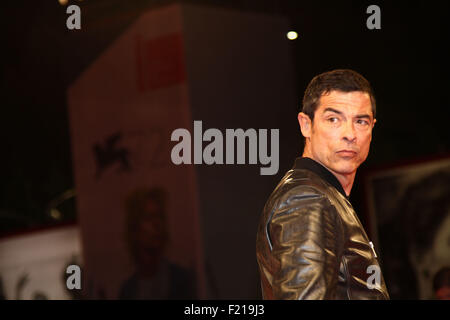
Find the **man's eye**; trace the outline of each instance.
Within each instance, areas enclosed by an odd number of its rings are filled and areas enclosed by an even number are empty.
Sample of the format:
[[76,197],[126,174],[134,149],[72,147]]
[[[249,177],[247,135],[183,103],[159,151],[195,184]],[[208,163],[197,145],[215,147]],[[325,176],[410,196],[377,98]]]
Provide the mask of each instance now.
[[329,121],[331,123],[336,123],[338,120],[339,119],[335,117],[331,117],[326,120]]
[[365,125],[364,126],[369,124],[369,122],[365,120],[359,119],[358,121],[357,119],[357,124],[361,125]]

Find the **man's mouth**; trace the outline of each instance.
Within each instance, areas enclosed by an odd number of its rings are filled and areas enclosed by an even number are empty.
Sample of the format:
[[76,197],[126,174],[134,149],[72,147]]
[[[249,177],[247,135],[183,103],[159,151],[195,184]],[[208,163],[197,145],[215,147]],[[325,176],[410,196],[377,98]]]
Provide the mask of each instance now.
[[353,157],[357,155],[357,152],[352,150],[341,150],[337,152],[338,155],[342,157],[349,158]]

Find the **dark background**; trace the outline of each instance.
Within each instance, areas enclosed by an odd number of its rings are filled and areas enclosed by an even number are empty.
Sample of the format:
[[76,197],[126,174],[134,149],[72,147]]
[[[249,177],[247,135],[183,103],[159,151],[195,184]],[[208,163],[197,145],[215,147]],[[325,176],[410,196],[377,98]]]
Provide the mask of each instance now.
[[[351,68],[363,74],[371,83],[374,88],[377,101],[377,123],[374,130],[371,154],[361,168],[363,172],[377,166],[446,154],[450,149],[450,137],[447,117],[449,104],[448,89],[448,51],[449,29],[447,19],[449,6],[442,1],[393,2],[365,1],[275,1],[197,0],[184,2],[223,7],[252,12],[264,12],[289,17],[292,29],[299,33],[299,38],[291,42],[295,67],[296,94],[300,103],[306,85],[318,73],[338,68]],[[144,11],[152,7],[172,3],[177,1],[115,1],[100,0],[68,1],[80,6],[82,13],[82,30],[70,32],[66,27],[66,7],[55,1],[16,1],[3,3],[0,16],[2,48],[0,52],[1,70],[0,97],[1,101],[0,134],[2,145],[0,163],[0,235],[76,220],[75,202],[66,202],[62,217],[58,219],[51,217],[46,210],[51,200],[74,186],[70,149],[66,95],[66,89],[101,52]],[[366,25],[366,7],[375,3],[381,7],[381,30],[367,30]],[[351,197],[356,211],[360,212],[365,205],[359,173]],[[108,19],[114,19],[115,24],[108,24]],[[279,178],[284,174],[280,167]]]

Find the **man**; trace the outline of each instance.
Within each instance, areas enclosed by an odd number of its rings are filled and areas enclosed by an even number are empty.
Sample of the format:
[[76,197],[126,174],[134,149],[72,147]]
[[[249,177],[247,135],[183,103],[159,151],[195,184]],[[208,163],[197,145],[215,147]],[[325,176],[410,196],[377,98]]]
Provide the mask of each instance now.
[[348,199],[357,169],[368,155],[375,118],[375,99],[370,85],[366,79],[352,70],[335,70],[316,76],[307,87],[303,101],[303,110],[297,116],[305,143],[303,156],[296,159],[294,167],[287,172],[266,202],[257,233],[257,257],[261,278],[263,299],[390,299],[380,270],[375,251]]
[[127,213],[126,218],[126,237],[130,252],[135,263],[136,270],[122,285],[119,295],[119,299],[148,300],[173,299],[196,299],[195,274],[187,269],[172,262],[166,258],[165,253],[169,238],[166,210],[166,192],[161,188],[154,188],[140,188],[135,190],[127,197],[125,205]]

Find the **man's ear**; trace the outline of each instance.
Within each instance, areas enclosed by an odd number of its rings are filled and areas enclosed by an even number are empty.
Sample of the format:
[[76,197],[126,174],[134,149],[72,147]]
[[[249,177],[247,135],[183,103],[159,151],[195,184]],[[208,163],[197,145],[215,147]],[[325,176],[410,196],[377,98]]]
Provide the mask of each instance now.
[[302,112],[301,111],[298,115],[298,119],[300,127],[302,134],[305,138],[309,138],[311,136],[312,126],[312,122],[308,115]]
[[373,129],[376,122],[376,119],[373,120],[372,129]]

